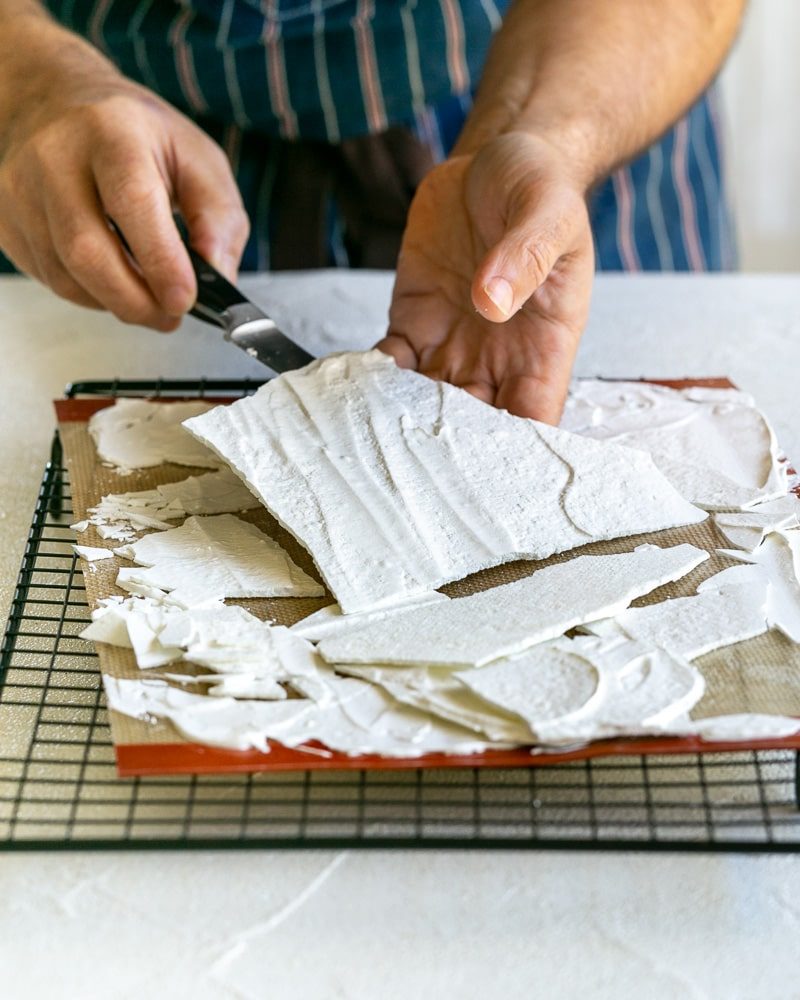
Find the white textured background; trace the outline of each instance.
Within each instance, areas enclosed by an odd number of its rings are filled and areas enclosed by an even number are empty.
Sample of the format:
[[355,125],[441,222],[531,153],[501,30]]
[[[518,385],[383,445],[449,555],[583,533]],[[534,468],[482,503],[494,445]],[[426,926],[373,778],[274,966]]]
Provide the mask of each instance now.
[[800,271],[800,89],[800,0],[750,0],[744,27],[722,76],[722,90],[729,138],[727,159],[738,228],[742,270],[763,271]]
[[[800,856],[771,856],[427,850],[366,852],[89,852],[0,854],[0,1000],[800,1000]],[[764,404],[789,455],[800,455],[797,396],[791,377],[800,367],[800,276],[600,275],[577,373],[608,376],[728,374]],[[258,375],[258,363],[223,343],[219,333],[190,319],[172,337],[154,335],[63,303],[24,278],[0,278],[0,468],[11,472],[0,480],[0,631],[54,422],[49,402],[69,378]],[[330,273],[250,277],[243,286],[302,345],[318,351],[370,345],[383,330],[391,283],[389,274]]]

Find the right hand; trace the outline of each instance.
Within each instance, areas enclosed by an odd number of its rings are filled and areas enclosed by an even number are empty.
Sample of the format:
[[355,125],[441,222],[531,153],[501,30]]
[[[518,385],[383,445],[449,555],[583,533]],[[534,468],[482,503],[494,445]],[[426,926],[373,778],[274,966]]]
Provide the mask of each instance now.
[[[38,21],[37,36],[18,57],[3,41],[3,78],[15,84],[8,108],[0,107],[0,247],[18,269],[40,280],[63,298],[86,307],[109,310],[121,320],[169,332],[196,300],[196,283],[191,263],[172,218],[177,208],[186,220],[192,247],[234,281],[249,226],[227,159],[218,145],[169,104],[122,76],[96,49],[50,22]],[[134,264],[107,222],[112,218],[131,247]]]
[[[571,158],[542,136],[512,130],[487,141],[477,152],[452,156],[433,169],[418,188],[410,210],[398,264],[387,335],[378,345],[401,365],[461,387],[482,400],[520,416],[556,425],[561,417],[575,355],[588,315],[594,272],[593,240],[586,203],[586,182],[575,169]],[[497,298],[497,288],[505,291],[503,299]]]

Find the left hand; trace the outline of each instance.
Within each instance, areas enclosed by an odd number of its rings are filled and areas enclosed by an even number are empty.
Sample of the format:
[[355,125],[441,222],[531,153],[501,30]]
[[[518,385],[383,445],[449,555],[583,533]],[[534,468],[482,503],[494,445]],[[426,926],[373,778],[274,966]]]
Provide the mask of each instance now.
[[453,157],[432,170],[421,184],[412,203],[400,254],[387,335],[377,346],[397,359],[398,364],[462,387],[483,400],[516,414],[555,424],[560,418],[579,341],[587,319],[594,271],[593,243],[583,185],[564,155],[544,141],[522,132],[501,135],[474,154]]

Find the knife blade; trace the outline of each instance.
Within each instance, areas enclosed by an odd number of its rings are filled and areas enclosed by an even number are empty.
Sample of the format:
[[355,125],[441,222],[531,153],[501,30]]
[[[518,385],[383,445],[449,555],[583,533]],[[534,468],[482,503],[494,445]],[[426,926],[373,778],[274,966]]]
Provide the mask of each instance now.
[[196,275],[198,291],[197,301],[190,311],[193,316],[221,328],[226,339],[278,374],[302,367],[314,360],[312,356],[280,331],[275,322],[225,278],[192,248],[186,245]]

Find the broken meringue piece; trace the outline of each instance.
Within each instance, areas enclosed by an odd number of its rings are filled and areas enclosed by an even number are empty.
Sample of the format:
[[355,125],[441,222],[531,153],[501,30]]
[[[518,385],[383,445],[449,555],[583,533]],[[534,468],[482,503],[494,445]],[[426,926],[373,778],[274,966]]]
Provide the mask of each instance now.
[[304,699],[290,699],[266,701],[237,701],[231,698],[213,698],[181,690],[159,679],[124,679],[105,674],[102,680],[110,709],[138,719],[168,718],[186,738],[207,745],[240,750],[255,749],[268,753],[268,738],[278,739],[284,733],[292,733],[302,718],[312,712],[315,703]]
[[741,713],[694,720],[682,728],[683,733],[700,736],[703,740],[711,742],[746,741],[788,738],[800,732],[800,719],[785,716],[756,713]]
[[229,463],[278,520],[308,549],[345,614],[393,605],[485,568],[517,559],[541,559],[589,542],[699,522],[706,516],[681,498],[644,454],[606,442],[601,443],[498,410],[454,386],[398,367],[391,357],[376,351],[335,355],[270,381],[254,395],[188,420],[185,428]]
[[800,499],[793,493],[775,500],[760,504],[745,511],[719,513],[714,516],[714,523],[731,544],[748,552],[754,551],[769,533],[779,529],[797,527],[800,514]]
[[649,646],[656,646],[680,657],[692,660],[720,648],[763,634],[768,629],[767,618],[768,589],[764,580],[736,585],[721,586],[717,589],[705,585],[697,595],[670,599],[640,608],[630,608],[618,614],[615,618],[583,626],[582,630],[595,635],[611,634],[616,631]]
[[72,549],[78,556],[89,562],[111,558],[113,558],[115,554],[113,550],[100,547],[96,547],[73,544]]
[[453,678],[486,701],[523,719],[534,734],[533,743],[538,737],[538,727],[549,721],[588,714],[589,707],[601,695],[601,675],[590,660],[580,654],[581,643],[567,640],[554,640],[472,670],[455,672]]
[[123,598],[115,597],[101,600],[100,606],[91,612],[92,622],[79,634],[79,638],[98,642],[102,642],[125,648],[132,648],[127,628]]
[[100,459],[123,473],[138,469],[151,467],[167,462],[190,466],[215,468],[221,464],[214,454],[195,440],[182,426],[182,421],[210,410],[214,405],[200,401],[178,402],[156,402],[142,399],[118,398],[114,404],[93,414],[88,423],[88,430],[94,441]]
[[85,527],[90,523],[96,526],[102,537],[109,537],[124,541],[133,540],[138,532],[146,529],[167,530],[175,526],[174,522],[188,515],[208,515],[248,510],[259,507],[260,503],[233,472],[225,468],[199,476],[192,476],[174,483],[162,484],[148,490],[104,495],[96,506],[89,508],[90,518],[82,523]]
[[133,543],[116,549],[116,554],[136,562],[139,566],[120,570],[116,583],[125,590],[158,596],[157,591],[170,593],[172,601],[188,608],[224,598],[321,596],[325,590],[296,565],[283,548],[253,525],[229,514],[205,517],[190,516],[181,526],[150,534]]
[[534,742],[534,735],[520,717],[507,712],[495,705],[491,705],[462,684],[452,670],[424,666],[406,667],[371,665],[336,665],[336,671],[379,685],[398,701],[474,731],[491,741],[509,744],[525,744]]
[[652,545],[643,545],[629,553],[602,556],[582,556],[538,570],[532,576],[466,597],[398,611],[343,636],[326,639],[317,647],[325,660],[332,663],[368,663],[425,664],[443,666],[478,666],[503,656],[507,656],[554,637],[579,624],[618,613],[638,597],[682,577],[710,557],[706,551],[686,544],[665,549]]
[[181,651],[179,647],[167,648],[160,640],[160,633],[168,616],[175,608],[156,600],[142,597],[136,597],[112,602],[107,600],[92,612],[92,623],[80,633],[80,638],[133,649],[137,664],[142,670],[166,665],[181,657]]
[[238,476],[226,466],[216,471],[170,483],[157,485],[155,489],[162,501],[168,509],[178,509],[182,514],[195,515],[208,515],[224,513],[232,513],[261,507],[261,503],[246,486]]
[[253,700],[284,700],[287,696],[287,690],[273,677],[255,677],[247,673],[222,675],[216,674],[202,675],[192,678],[195,683],[208,684],[208,696]]
[[724,554],[745,564],[728,568],[705,581],[698,588],[699,592],[735,585],[767,586],[766,618],[769,625],[777,629],[793,642],[800,643],[800,529],[782,529],[771,532],[751,554],[738,550],[721,550]]
[[[324,639],[349,633],[365,625],[381,619],[394,613],[395,608],[358,612],[347,615],[343,614],[339,605],[334,603],[313,613],[290,627],[290,632],[316,643]],[[436,591],[432,591],[397,606],[397,610],[448,600],[447,596]]]
[[582,636],[572,640],[563,638],[536,646],[521,654],[470,671],[458,672],[455,676],[481,697],[525,719],[540,743],[556,745],[583,742],[615,735],[670,731],[670,725],[682,723],[704,692],[703,676],[686,661],[623,636],[595,637]]
[[353,678],[329,678],[329,684],[336,694],[324,705],[307,699],[288,699],[280,701],[238,701],[232,698],[212,698],[180,690],[163,682],[121,679],[105,675],[103,679],[108,703],[111,709],[136,718],[168,718],[186,738],[202,744],[241,750],[253,749],[269,752],[269,739],[296,748],[310,741],[319,741],[331,749],[355,755],[376,753],[394,757],[414,757],[433,752],[468,754],[485,751],[490,745],[463,728],[432,717],[411,707],[399,703],[379,687]]
[[261,621],[241,607],[224,605],[220,602],[205,607],[188,609],[147,598],[131,597],[121,602],[102,606],[94,612],[92,624],[80,634],[82,638],[133,648],[139,669],[149,669],[182,660],[207,669],[210,674],[182,677],[182,683],[206,683],[212,686],[211,694],[259,698],[287,696],[280,684],[302,679],[307,696],[314,697],[320,662],[311,644],[291,634],[288,629]]
[[708,510],[738,510],[787,493],[786,469],[779,461],[777,442],[772,427],[748,394],[738,390],[694,387],[678,390],[645,382],[628,382],[593,379],[573,380],[560,426],[575,433],[599,440],[612,441],[649,454],[658,468],[684,498]]

